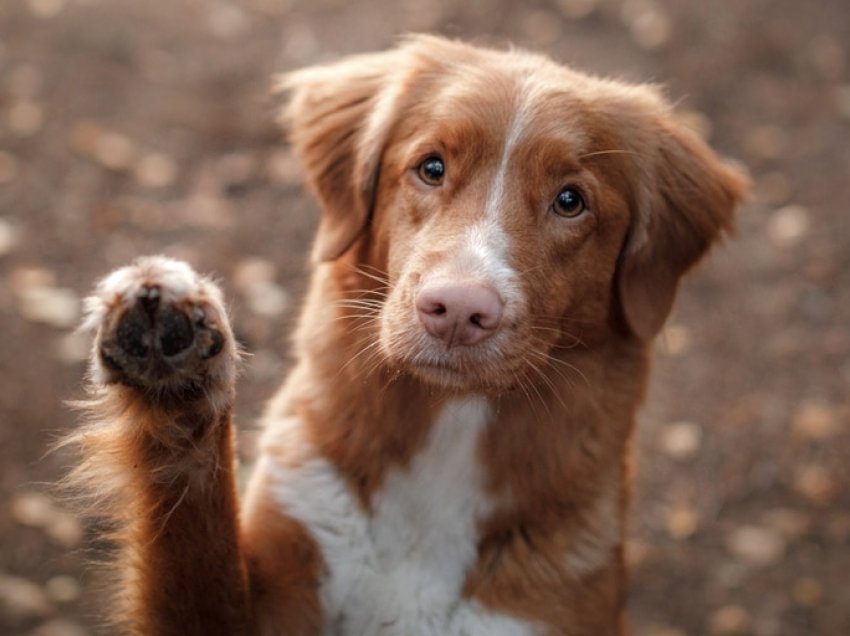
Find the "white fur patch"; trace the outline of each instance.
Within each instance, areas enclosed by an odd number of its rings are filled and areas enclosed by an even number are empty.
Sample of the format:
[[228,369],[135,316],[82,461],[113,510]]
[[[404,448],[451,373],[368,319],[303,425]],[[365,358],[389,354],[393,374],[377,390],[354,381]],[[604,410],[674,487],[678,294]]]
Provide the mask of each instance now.
[[427,446],[415,457],[408,469],[392,469],[373,501],[373,515],[364,511],[332,464],[318,456],[292,469],[266,464],[276,483],[275,492],[284,511],[304,523],[320,546],[330,572],[321,587],[327,633],[341,636],[406,635],[525,636],[534,632],[529,624],[490,612],[477,603],[463,600],[461,594],[466,575],[476,558],[476,523],[491,508],[482,491],[482,470],[476,458],[477,440],[491,413],[485,398],[471,398],[447,403],[434,425]]
[[116,302],[127,303],[132,302],[144,285],[153,283],[160,286],[164,302],[175,302],[202,288],[216,299],[220,298],[218,292],[205,288],[204,282],[186,263],[161,256],[151,256],[138,259],[131,265],[120,268],[112,272],[98,283],[94,295],[86,300],[86,320],[82,328],[87,329],[98,326],[109,309],[110,305]]
[[518,303],[520,299],[520,291],[515,270],[510,266],[509,259],[510,240],[498,219],[487,218],[467,228],[461,250],[458,255],[455,267],[465,276],[473,276],[492,284],[506,304]]
[[490,218],[497,218],[502,210],[502,203],[505,197],[506,187],[506,181],[512,155],[517,144],[529,122],[528,104],[529,94],[527,84],[524,84],[517,96],[517,101],[512,119],[507,129],[499,164],[489,191],[485,207],[486,216]]
[[517,145],[529,122],[529,92],[527,84],[523,84],[516,98],[515,110],[505,133],[500,159],[486,198],[484,219],[467,229],[463,245],[463,252],[461,266],[464,273],[473,272],[494,285],[506,303],[514,304],[521,300],[519,290],[516,285],[516,273],[509,264],[510,238],[504,228],[502,218],[506,212],[505,207],[508,174],[511,168],[511,159]]

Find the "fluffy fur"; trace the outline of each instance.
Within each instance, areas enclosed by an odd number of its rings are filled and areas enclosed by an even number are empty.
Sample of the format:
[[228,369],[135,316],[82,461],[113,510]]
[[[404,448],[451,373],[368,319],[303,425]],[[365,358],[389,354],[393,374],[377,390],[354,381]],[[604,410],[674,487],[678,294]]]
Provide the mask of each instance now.
[[[216,287],[179,263],[147,259],[104,279],[90,304],[89,323],[97,332],[92,361],[94,423],[76,436],[87,456],[77,475],[105,498],[117,524],[124,581],[123,625],[139,634],[537,634],[600,635],[624,633],[625,582],[622,548],[628,453],[636,409],[644,394],[650,346],[672,306],[679,279],[727,229],[745,189],[745,179],[675,121],[657,90],[589,77],[533,54],[490,50],[420,35],[392,50],[291,73],[280,80],[288,101],[282,117],[323,212],[313,254],[316,265],[294,342],[297,364],[269,407],[259,461],[241,507],[235,494],[230,413],[238,355]],[[422,315],[422,293],[448,288],[473,308],[481,297],[499,309],[495,328],[475,314],[454,326],[475,331],[475,342],[435,335]],[[580,194],[584,210],[566,215],[553,202],[566,187]],[[440,179],[423,178],[423,161],[437,157],[445,169]]]

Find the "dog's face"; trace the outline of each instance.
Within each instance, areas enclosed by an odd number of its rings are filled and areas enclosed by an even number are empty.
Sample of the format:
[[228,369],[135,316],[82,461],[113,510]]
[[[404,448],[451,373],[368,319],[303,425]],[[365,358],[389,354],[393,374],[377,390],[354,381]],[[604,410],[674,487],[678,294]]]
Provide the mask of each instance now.
[[553,346],[573,347],[606,319],[617,258],[630,224],[626,193],[619,189],[603,161],[583,160],[597,145],[587,138],[587,109],[561,85],[551,85],[495,66],[474,70],[480,75],[442,74],[422,91],[436,97],[415,104],[387,142],[374,210],[373,231],[387,250],[386,263],[392,290],[382,311],[381,338],[385,354],[430,378],[454,384],[474,379],[500,385],[518,380],[546,364]]
[[614,336],[649,340],[658,332],[671,306],[679,277],[731,223],[732,213],[744,190],[744,178],[722,164],[704,144],[677,126],[655,90],[593,79],[533,55],[490,51],[432,38],[415,38],[397,50],[292,74],[286,82],[295,92],[288,112],[294,143],[325,211],[314,254],[321,260],[336,260],[357,241],[359,263],[386,280],[388,290],[377,309],[380,345],[386,360],[427,380],[458,388],[507,387],[533,378],[571,347],[594,347]]

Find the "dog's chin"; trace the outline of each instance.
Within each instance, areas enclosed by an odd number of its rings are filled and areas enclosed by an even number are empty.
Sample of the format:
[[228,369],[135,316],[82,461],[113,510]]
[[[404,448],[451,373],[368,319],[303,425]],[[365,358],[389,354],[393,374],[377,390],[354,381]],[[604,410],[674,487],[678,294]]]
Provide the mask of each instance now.
[[426,364],[406,363],[404,367],[407,372],[425,383],[456,391],[478,391],[486,389],[488,385],[482,382],[481,377],[442,364]]
[[418,355],[414,354],[404,358],[392,360],[392,365],[426,384],[457,392],[496,393],[511,389],[517,382],[518,374],[505,366],[504,361],[496,362],[478,361],[471,363],[465,360],[458,360],[450,356]]
[[[523,382],[528,366],[515,342],[489,343],[479,346],[460,346],[448,348],[443,343],[419,330],[395,330],[385,325],[380,334],[381,349],[384,359],[391,368],[406,374],[426,384],[457,392],[498,393],[508,390]],[[509,351],[514,351],[516,355],[510,355]]]

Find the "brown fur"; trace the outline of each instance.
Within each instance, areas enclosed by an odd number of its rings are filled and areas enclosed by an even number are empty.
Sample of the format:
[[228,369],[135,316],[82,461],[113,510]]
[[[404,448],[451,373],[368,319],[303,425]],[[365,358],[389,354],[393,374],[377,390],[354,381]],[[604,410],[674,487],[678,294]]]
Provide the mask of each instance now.
[[[627,460],[635,413],[645,391],[650,345],[670,311],[679,279],[732,224],[733,210],[744,194],[746,179],[724,164],[697,138],[677,125],[655,89],[592,79],[529,53],[491,51],[430,37],[416,37],[393,50],[289,75],[280,84],[290,95],[284,119],[323,212],[314,252],[317,264],[294,343],[298,364],[269,408],[260,465],[247,494],[240,532],[233,482],[229,407],[233,376],[189,406],[179,400],[165,408],[142,389],[112,384],[95,410],[111,424],[79,439],[92,452],[82,472],[101,489],[100,461],[111,464],[129,508],[119,519],[131,597],[128,620],[139,633],[320,633],[324,624],[318,589],[329,564],[308,529],[276,503],[266,462],[296,467],[315,453],[335,466],[367,514],[389,471],[408,466],[425,444],[438,411],[450,399],[471,393],[487,395],[494,415],[478,444],[477,459],[486,473],[486,495],[498,504],[477,529],[478,559],[466,577],[463,593],[492,611],[530,621],[549,634],[598,635],[623,633],[626,588],[622,548],[624,512],[628,497]],[[505,182],[497,203],[502,231],[510,238],[508,258],[523,293],[507,303],[500,332],[483,346],[445,354],[448,366],[431,367],[417,361],[442,354],[425,342],[410,305],[423,280],[437,272],[454,278],[471,275],[461,255],[464,231],[481,221],[508,135],[520,118],[522,129]],[[591,211],[577,219],[559,218],[546,207],[565,184],[579,187]],[[447,177],[439,188],[424,187],[415,175],[417,162],[436,152],[447,159]],[[163,432],[180,431],[179,442],[162,443]]]
[[[90,299],[90,318],[100,321],[92,363],[92,399],[78,406],[89,413],[89,423],[62,443],[79,446],[85,459],[66,480],[66,486],[81,494],[87,510],[95,512],[110,529],[109,536],[119,547],[117,578],[110,593],[116,595],[109,615],[115,629],[132,634],[211,634],[210,625],[230,634],[251,633],[247,572],[242,559],[231,418],[234,367],[237,353],[221,310],[217,292],[208,281],[197,280],[198,292],[176,303],[183,312],[194,306],[209,308],[207,324],[224,331],[227,343],[215,366],[204,370],[201,389],[177,380],[171,387],[162,385],[138,386],[136,373],[114,368],[103,358],[120,319],[130,307],[127,297],[102,291],[97,303]],[[138,284],[159,284],[153,267],[140,265],[136,274]],[[183,362],[190,369],[195,361],[190,358]]]

